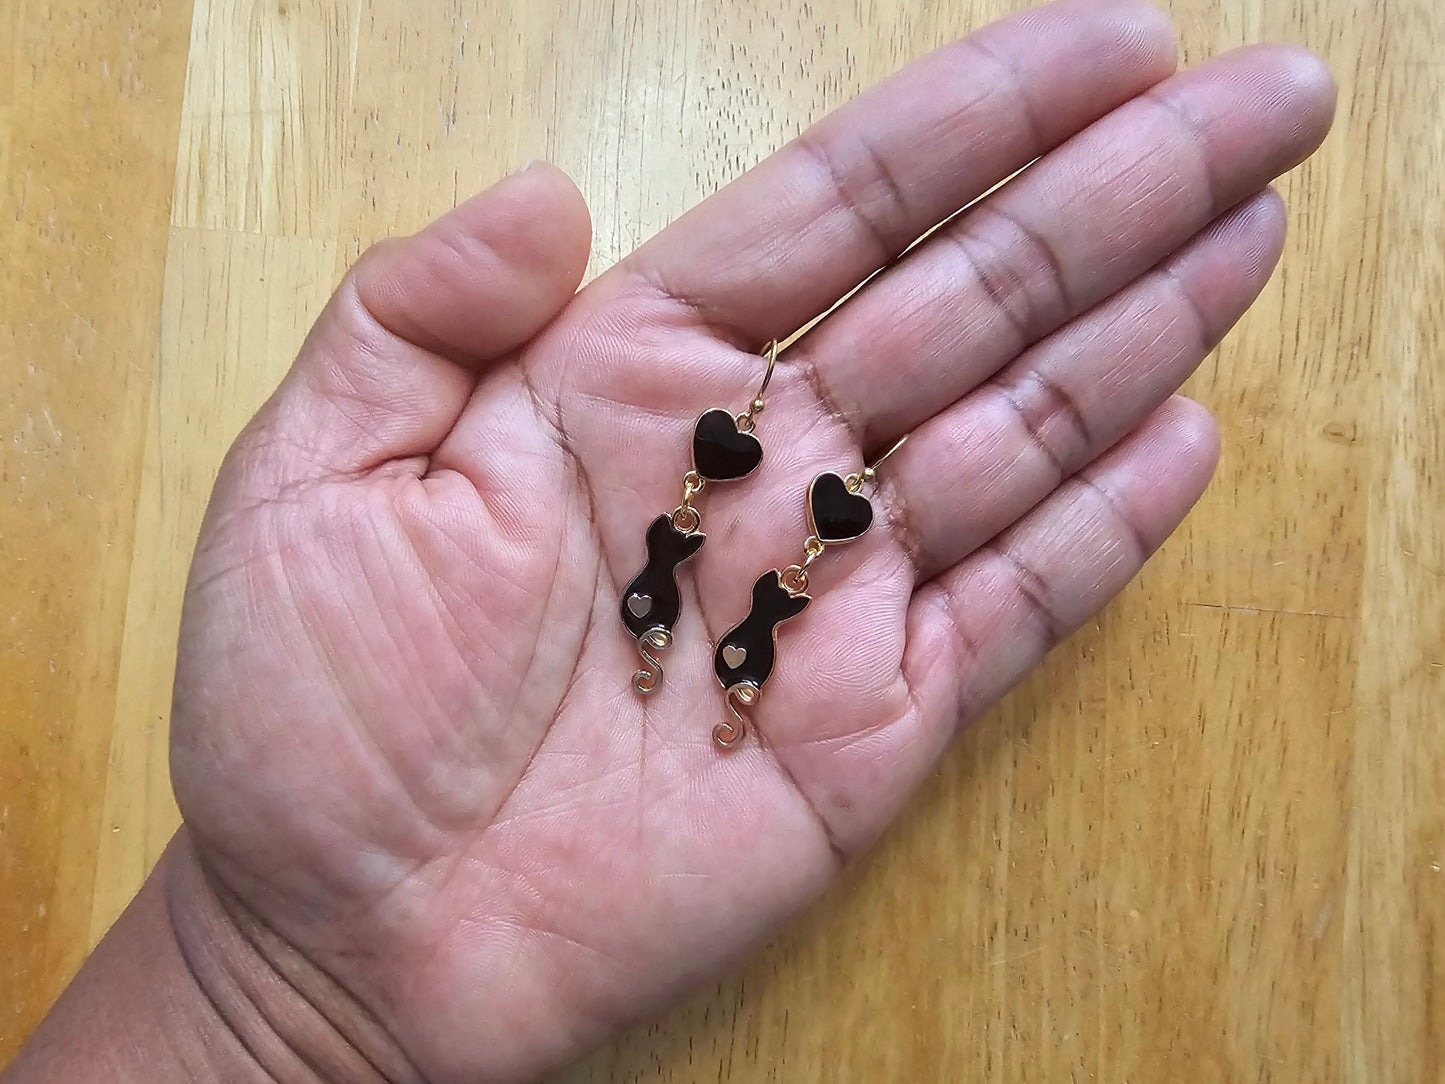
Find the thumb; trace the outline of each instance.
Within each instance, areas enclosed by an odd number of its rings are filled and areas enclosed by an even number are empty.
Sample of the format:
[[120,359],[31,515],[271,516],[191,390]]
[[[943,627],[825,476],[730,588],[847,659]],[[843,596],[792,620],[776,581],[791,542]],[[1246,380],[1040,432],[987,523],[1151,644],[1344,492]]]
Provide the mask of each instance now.
[[427,455],[440,443],[458,419],[481,373],[531,339],[572,298],[584,272],[590,245],[590,220],[582,196],[562,171],[545,164],[532,164],[457,207],[413,237],[383,241],[367,251],[347,275],[308,336],[290,372],[234,446],[226,468],[242,470],[241,488],[264,493],[297,481],[355,475],[392,461]]

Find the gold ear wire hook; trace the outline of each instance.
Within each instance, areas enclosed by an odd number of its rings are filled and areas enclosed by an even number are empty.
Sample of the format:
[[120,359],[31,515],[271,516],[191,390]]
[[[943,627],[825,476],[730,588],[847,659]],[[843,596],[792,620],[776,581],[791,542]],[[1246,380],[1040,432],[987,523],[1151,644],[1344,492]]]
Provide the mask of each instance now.
[[778,340],[772,339],[764,348],[768,361],[763,380],[753,402],[761,402],[772,378],[776,366],[779,349]]
[[845,486],[850,492],[857,493],[863,485],[874,481],[878,471],[886,461],[896,453],[910,438],[905,434],[871,464],[867,466],[860,472],[850,475],[845,481]]
[[729,749],[737,745],[746,735],[747,720],[739,710],[738,704],[748,707],[755,706],[761,696],[756,686],[746,682],[740,682],[727,688],[725,695],[727,707],[735,721],[724,720],[714,728],[712,735],[715,743],[722,749]]
[[765,407],[764,396],[773,376],[779,350],[778,340],[773,339],[759,352],[767,357],[767,365],[762,382],[754,398],[745,411],[736,418],[740,431],[749,432],[753,429],[755,415],[761,412]]
[[905,434],[871,464],[865,468],[864,475],[870,481],[881,466],[901,448],[910,438]]

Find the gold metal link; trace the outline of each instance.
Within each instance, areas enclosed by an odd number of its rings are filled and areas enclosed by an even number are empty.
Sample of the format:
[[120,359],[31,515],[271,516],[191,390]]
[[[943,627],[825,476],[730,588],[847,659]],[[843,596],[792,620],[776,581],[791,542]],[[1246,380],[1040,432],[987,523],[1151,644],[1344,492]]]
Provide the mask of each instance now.
[[692,501],[704,488],[706,483],[696,470],[691,470],[684,476],[682,501],[672,514],[672,523],[677,530],[688,533],[695,531],[702,525],[700,515],[692,505]]
[[779,574],[779,581],[784,588],[791,596],[797,597],[807,592],[809,581],[808,574],[804,566],[795,564],[789,566]]

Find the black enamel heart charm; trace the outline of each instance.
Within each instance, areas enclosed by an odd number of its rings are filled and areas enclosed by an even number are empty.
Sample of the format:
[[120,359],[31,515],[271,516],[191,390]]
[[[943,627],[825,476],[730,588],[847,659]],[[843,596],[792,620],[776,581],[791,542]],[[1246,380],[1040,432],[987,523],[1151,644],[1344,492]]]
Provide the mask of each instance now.
[[850,541],[863,535],[871,526],[873,519],[873,509],[867,498],[849,491],[843,478],[836,473],[829,472],[818,475],[810,484],[808,495],[808,520],[813,534],[824,543],[832,544]]
[[727,481],[741,478],[751,473],[761,463],[762,449],[759,439],[751,433],[739,431],[735,418],[724,409],[714,408],[703,413],[697,421],[693,441],[693,465],[704,480]]

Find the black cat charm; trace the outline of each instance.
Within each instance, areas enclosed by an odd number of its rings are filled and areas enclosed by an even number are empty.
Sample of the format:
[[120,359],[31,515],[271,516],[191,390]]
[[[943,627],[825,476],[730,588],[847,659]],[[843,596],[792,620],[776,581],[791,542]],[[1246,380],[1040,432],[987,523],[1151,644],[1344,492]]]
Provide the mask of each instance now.
[[645,695],[655,691],[663,680],[663,668],[654,654],[670,646],[672,629],[680,615],[681,601],[676,581],[676,568],[697,553],[705,541],[705,535],[697,531],[684,531],[677,528],[671,515],[662,514],[650,524],[646,537],[648,556],[646,564],[626,587],[621,597],[620,612],[625,626],[638,641],[638,650],[649,667],[634,673],[634,689]]
[[663,514],[652,521],[646,535],[648,554],[647,562],[624,590],[620,609],[623,621],[631,634],[640,639],[650,631],[661,629],[670,633],[679,616],[681,603],[675,576],[677,566],[695,555],[702,546],[706,536],[699,532],[684,532],[675,527],[671,515]]
[[792,594],[783,586],[778,570],[769,570],[758,579],[753,587],[751,610],[745,619],[722,637],[715,652],[715,673],[725,689],[744,683],[760,690],[771,675],[775,661],[775,640],[777,626],[803,612],[811,600],[807,594]]
[[744,620],[723,636],[715,652],[715,673],[726,691],[730,709],[737,722],[720,724],[714,729],[713,738],[721,747],[729,748],[742,739],[744,731],[742,718],[733,704],[733,700],[749,706],[756,704],[762,687],[771,675],[775,662],[776,629],[779,625],[801,613],[810,602],[810,595],[790,591],[783,585],[781,574],[775,569],[763,574],[753,586],[751,610]]

